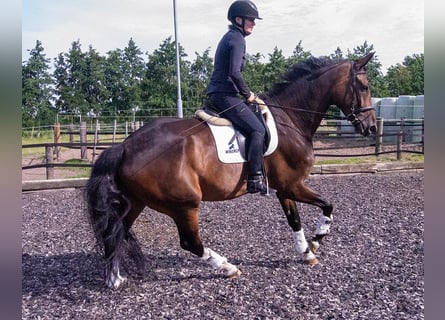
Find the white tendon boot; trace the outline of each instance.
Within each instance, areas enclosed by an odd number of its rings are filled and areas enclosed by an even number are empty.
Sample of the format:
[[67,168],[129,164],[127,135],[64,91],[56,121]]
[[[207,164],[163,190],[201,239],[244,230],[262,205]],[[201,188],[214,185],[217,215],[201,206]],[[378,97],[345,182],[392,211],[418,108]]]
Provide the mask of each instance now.
[[[323,215],[321,215],[317,224],[315,234],[323,236],[329,234],[330,230],[330,227],[333,220],[333,216],[331,213],[330,217],[327,217]],[[312,251],[317,252],[321,244],[317,241],[311,241]]]
[[107,269],[106,274],[106,278],[105,282],[107,287],[114,289],[117,289],[126,279],[126,277],[121,276],[119,270],[119,268],[117,268],[110,272]]
[[318,261],[314,254],[309,248],[307,241],[304,234],[304,230],[303,229],[299,230],[301,231],[293,232],[293,237],[295,246],[297,253],[302,254],[303,254],[303,258],[304,262],[308,264],[313,265],[318,263]]
[[221,256],[220,255],[209,248],[204,248],[204,252],[202,257],[200,258],[208,264],[214,269],[219,270],[223,270],[225,274],[225,276],[230,278],[234,278],[238,277],[241,273],[239,269],[234,265],[228,262],[226,258]]

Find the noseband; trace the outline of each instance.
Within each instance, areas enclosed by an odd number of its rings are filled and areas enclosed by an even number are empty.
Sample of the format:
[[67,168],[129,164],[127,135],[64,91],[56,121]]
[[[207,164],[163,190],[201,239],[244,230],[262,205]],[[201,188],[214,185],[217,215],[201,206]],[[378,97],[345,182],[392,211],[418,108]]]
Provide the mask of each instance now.
[[[351,122],[354,126],[362,122],[357,116],[358,114],[376,109],[371,106],[361,107],[361,100],[358,91],[356,87],[356,76],[360,74],[366,74],[366,71],[362,71],[356,72],[354,66],[354,62],[351,62],[351,71],[350,82],[349,86],[352,90],[351,107],[351,112],[345,116],[347,120]],[[346,91],[345,96],[346,97],[348,91]],[[354,106],[354,100],[357,101]]]

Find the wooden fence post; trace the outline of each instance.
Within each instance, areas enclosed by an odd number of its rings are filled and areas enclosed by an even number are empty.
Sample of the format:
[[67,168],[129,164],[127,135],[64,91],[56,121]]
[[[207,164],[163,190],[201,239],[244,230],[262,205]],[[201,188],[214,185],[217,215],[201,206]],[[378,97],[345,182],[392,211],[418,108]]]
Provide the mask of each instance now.
[[401,148],[403,141],[403,131],[400,127],[397,138],[397,160],[401,160]]
[[378,156],[382,149],[383,139],[383,133],[384,121],[383,117],[378,117],[377,120],[377,131],[375,147],[375,152],[376,156]]
[[87,160],[87,145],[86,147],[87,139],[87,123],[84,121],[82,121],[80,127],[80,134],[81,152],[81,159],[83,160]]
[[100,141],[100,123],[98,118],[96,118],[95,129],[95,134],[97,135],[96,139],[96,143],[99,143]]
[[52,166],[53,162],[53,156],[54,158],[53,151],[53,147],[49,145],[46,145],[45,148],[46,166],[46,179],[54,179],[54,167]]
[[422,129],[421,134],[422,134],[421,138],[422,148],[422,153],[424,153],[424,117],[422,117]]
[[405,133],[405,119],[406,118],[402,117],[401,116],[400,123],[399,133],[402,132],[402,142],[406,142]]
[[96,144],[98,143],[99,137],[98,133],[99,129],[99,121],[100,120],[96,119],[96,124],[95,129],[94,140],[92,156],[92,161],[94,164],[96,153]]
[[342,133],[342,122],[341,120],[337,120],[336,123],[336,135],[339,137],[341,137]]
[[116,136],[117,126],[117,121],[115,118],[113,124],[113,129],[112,142],[115,143]]
[[[55,123],[54,126],[54,143],[58,145],[61,141],[60,123]],[[56,157],[56,161],[59,161],[59,158],[61,146],[55,145],[54,152],[54,153]]]
[[71,123],[69,126],[69,142],[72,143],[74,142],[74,135],[73,137],[74,131],[74,124]]

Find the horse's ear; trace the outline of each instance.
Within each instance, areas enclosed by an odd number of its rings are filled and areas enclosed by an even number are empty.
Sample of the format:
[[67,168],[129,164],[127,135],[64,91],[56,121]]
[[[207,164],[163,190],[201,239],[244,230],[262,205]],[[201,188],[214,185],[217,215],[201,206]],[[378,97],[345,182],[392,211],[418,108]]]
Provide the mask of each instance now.
[[356,70],[360,70],[361,69],[371,60],[375,53],[376,52],[371,52],[365,56],[362,57],[355,60],[355,66]]

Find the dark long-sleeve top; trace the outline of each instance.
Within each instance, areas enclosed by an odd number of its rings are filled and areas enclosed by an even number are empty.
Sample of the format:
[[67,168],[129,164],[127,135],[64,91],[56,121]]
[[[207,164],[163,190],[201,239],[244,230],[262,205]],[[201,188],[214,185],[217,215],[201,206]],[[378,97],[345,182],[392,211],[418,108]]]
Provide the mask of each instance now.
[[242,71],[244,66],[246,46],[244,36],[240,30],[234,26],[230,26],[228,31],[222,38],[219,43],[215,54],[214,65],[214,70],[206,92],[209,94],[217,92],[222,93],[234,94],[238,93],[247,99],[250,94],[250,90],[242,75]]

